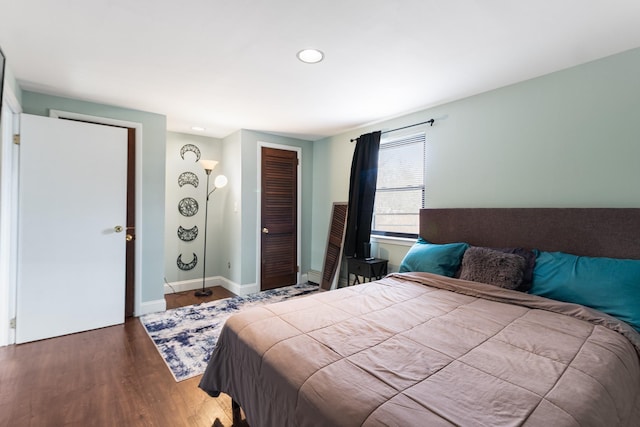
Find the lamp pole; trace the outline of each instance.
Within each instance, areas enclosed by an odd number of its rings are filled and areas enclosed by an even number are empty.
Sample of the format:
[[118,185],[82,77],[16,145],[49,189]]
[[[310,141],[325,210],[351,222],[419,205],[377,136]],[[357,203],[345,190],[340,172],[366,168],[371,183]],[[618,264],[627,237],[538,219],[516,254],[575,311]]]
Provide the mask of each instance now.
[[204,231],[204,240],[203,263],[202,289],[195,292],[195,296],[200,297],[210,296],[213,290],[205,288],[206,266],[207,239],[208,210],[209,196],[216,188],[210,193],[209,190],[209,182],[210,176],[212,169],[205,169],[207,177],[206,184],[205,216]]
[[214,187],[210,192],[209,187],[210,176],[212,171],[218,163],[218,161],[212,160],[199,160],[207,174],[206,185],[205,216],[204,235],[203,268],[202,285],[202,289],[195,292],[195,296],[202,297],[210,296],[213,290],[205,288],[206,270],[207,237],[208,219],[208,206],[210,195],[217,189],[226,186],[227,182],[227,178],[223,175],[218,175],[214,181]]

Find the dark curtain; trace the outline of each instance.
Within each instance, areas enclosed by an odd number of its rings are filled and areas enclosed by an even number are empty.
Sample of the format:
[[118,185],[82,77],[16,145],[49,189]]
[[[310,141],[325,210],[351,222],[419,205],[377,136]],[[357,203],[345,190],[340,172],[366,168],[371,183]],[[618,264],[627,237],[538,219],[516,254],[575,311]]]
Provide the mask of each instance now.
[[376,188],[378,169],[378,155],[380,143],[381,131],[362,135],[358,138],[352,162],[348,204],[347,221],[344,248],[344,256],[364,258],[364,244],[370,241],[371,226]]

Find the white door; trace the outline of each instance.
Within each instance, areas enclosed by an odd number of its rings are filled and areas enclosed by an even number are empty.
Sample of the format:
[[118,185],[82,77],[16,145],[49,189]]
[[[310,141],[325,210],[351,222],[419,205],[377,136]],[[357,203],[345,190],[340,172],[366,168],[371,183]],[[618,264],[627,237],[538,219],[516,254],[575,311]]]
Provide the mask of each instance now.
[[17,344],[123,323],[125,298],[125,254],[127,135],[125,129],[22,114],[20,127],[21,141],[20,145],[18,237],[18,271],[16,333]]

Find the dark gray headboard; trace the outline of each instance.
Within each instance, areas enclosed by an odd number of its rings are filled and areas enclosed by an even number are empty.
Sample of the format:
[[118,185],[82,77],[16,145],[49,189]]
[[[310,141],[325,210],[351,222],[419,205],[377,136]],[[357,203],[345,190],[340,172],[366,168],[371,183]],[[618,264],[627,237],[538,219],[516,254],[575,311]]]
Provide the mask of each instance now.
[[560,251],[579,255],[617,258],[640,259],[640,208],[455,208],[453,209],[421,209],[420,214],[420,236],[432,243],[466,242],[474,246],[497,247],[514,247],[535,248],[547,251]]

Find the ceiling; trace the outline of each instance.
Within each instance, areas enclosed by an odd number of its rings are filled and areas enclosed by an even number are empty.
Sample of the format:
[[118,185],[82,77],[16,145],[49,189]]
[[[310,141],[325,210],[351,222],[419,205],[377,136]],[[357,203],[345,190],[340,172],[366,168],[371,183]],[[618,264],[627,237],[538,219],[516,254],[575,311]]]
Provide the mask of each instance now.
[[[263,0],[57,0],[0,0],[0,45],[7,58],[7,63],[23,89],[167,115],[168,130],[222,138],[241,128],[315,140],[361,126],[535,77],[640,46],[640,0]],[[325,60],[313,65],[298,62],[295,53],[312,46],[325,52]],[[203,126],[207,130],[196,133],[191,126]]]

